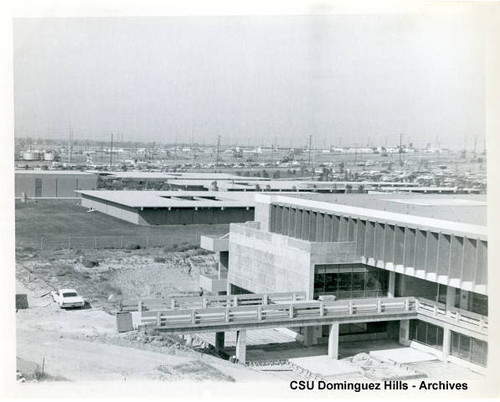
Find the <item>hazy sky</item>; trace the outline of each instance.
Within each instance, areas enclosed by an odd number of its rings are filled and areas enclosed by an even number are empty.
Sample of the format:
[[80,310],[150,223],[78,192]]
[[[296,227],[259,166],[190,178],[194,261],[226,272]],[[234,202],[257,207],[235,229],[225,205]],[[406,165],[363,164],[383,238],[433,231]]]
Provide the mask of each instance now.
[[50,19],[17,19],[14,25],[15,130],[18,137],[47,138],[67,138],[71,126],[75,138],[106,139],[114,132],[115,139],[171,142],[175,141],[215,143],[219,134],[223,143],[301,145],[312,135],[317,146],[358,144],[393,145],[399,142],[399,135],[419,146],[438,141],[444,146],[463,147],[465,136],[471,148],[474,135],[484,145],[484,49],[481,25],[472,15],[452,16],[397,15],[363,16],[346,16],[94,18]]

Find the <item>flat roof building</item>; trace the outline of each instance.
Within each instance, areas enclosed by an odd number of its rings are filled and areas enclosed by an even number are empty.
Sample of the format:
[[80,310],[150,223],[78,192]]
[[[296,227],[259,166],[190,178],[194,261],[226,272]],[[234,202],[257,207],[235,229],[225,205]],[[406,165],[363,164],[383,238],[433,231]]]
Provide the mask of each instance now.
[[77,196],[75,190],[95,190],[97,187],[98,176],[96,174],[78,171],[52,170],[15,170],[15,197],[22,197],[24,193],[27,197],[34,198],[40,198],[67,197],[72,198]]
[[227,224],[233,222],[244,222],[254,219],[254,198],[252,194],[237,193],[233,194],[205,191],[199,192],[191,191],[187,192],[179,191],[78,191],[82,199],[81,205],[132,223],[143,225],[213,224]]
[[[220,253],[221,273],[214,281],[220,290],[222,278],[226,278],[226,292],[233,295],[253,293],[260,294],[275,292],[303,292],[308,300],[321,302],[329,298],[344,302],[354,310],[335,318],[327,325],[310,325],[294,328],[306,345],[329,342],[329,357],[338,358],[338,343],[358,340],[393,339],[402,344],[432,353],[439,358],[482,371],[487,364],[488,336],[488,298],[486,206],[486,196],[434,196],[414,194],[345,195],[339,194],[311,194],[283,195],[255,194],[255,222],[230,224],[229,236],[222,239],[202,238],[202,246]],[[391,299],[409,306],[414,303],[414,315],[390,314],[385,305]],[[356,307],[361,299],[378,307],[368,319],[356,319]],[[210,288],[210,278],[202,278],[204,284]]]

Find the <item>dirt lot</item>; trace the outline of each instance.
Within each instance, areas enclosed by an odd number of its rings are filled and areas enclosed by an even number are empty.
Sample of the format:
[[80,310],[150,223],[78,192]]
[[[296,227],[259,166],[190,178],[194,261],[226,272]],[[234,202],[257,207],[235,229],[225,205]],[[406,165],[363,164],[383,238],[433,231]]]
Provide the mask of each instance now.
[[[204,354],[197,351],[181,337],[173,336],[160,337],[137,331],[121,334],[116,333],[114,316],[108,312],[116,309],[118,300],[122,297],[135,297],[151,293],[165,295],[175,293],[189,294],[198,292],[198,277],[201,272],[215,272],[216,262],[212,256],[198,249],[191,249],[183,251],[170,251],[162,249],[132,250],[100,250],[80,251],[76,250],[40,251],[26,250],[19,248],[17,252],[17,293],[27,293],[30,309],[17,311],[17,343],[18,369],[26,380],[78,381],[82,380],[143,380],[172,381],[181,380],[248,381],[269,379],[263,373],[227,362],[209,354]],[[88,308],[72,310],[60,310],[48,294],[50,290],[63,287],[74,287],[92,304]],[[81,262],[90,260],[98,264],[88,269]]]
[[17,342],[18,370],[25,380],[63,381],[144,380],[169,381],[185,380],[192,381],[244,381],[265,378],[262,374],[244,367],[235,365],[210,355],[199,353],[180,338],[169,337],[162,341],[138,332],[118,334],[115,329],[115,321],[113,316],[99,309],[62,310],[46,296],[40,297],[28,289],[24,289],[28,294],[31,308],[17,311]]
[[93,307],[104,307],[112,310],[116,308],[121,298],[133,298],[149,296],[165,296],[171,294],[197,294],[199,290],[199,275],[216,273],[217,262],[214,255],[201,249],[192,248],[182,251],[174,251],[163,248],[153,248],[133,250],[65,250],[43,251],[19,248],[16,251],[17,264],[16,275],[18,280],[30,287],[39,289],[42,293],[61,288],[76,288]]

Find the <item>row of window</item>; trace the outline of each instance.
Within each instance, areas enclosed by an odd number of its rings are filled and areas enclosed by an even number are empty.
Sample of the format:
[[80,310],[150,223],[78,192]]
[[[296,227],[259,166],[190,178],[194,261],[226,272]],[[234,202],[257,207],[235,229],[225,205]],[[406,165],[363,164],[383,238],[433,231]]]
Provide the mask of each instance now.
[[334,266],[324,265],[316,266],[314,282],[314,297],[316,298],[322,294],[330,294],[335,295],[337,299],[358,298],[383,297],[387,295],[389,271],[387,271],[367,266],[360,265],[356,267],[341,267],[336,269],[337,272],[332,272]]
[[452,355],[479,365],[486,366],[487,363],[488,343],[462,334],[451,331],[451,349],[450,354]]
[[[487,362],[488,345],[487,342],[452,331],[451,332],[451,345],[450,354],[459,358],[479,365],[486,366]],[[444,332],[443,328],[431,324],[420,320],[411,320],[410,325],[410,339],[434,348],[443,350],[443,340]]]

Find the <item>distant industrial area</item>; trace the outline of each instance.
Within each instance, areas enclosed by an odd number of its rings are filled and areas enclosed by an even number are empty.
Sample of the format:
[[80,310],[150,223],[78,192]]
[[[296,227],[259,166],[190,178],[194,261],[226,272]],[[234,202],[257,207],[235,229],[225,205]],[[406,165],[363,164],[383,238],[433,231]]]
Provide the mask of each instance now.
[[[399,191],[416,191],[435,192],[446,191],[476,193],[486,193],[486,150],[478,147],[475,139],[473,147],[458,152],[430,145],[420,150],[402,143],[398,146],[344,147],[313,148],[311,138],[309,143],[299,148],[289,148],[270,146],[249,147],[241,146],[221,146],[220,141],[212,146],[196,144],[179,144],[133,143],[113,142],[112,136],[108,142],[16,139],[15,156],[16,171],[78,171],[94,173],[99,177],[98,189],[183,190],[180,180],[194,180],[190,184],[204,190],[253,191],[279,190],[284,191],[300,191],[307,185],[316,187],[318,191],[328,191],[328,185],[313,182],[340,182],[335,189],[343,188],[347,192],[361,192],[371,190],[383,191],[387,187],[393,187],[398,183]],[[227,175],[208,175],[206,173],[222,173]],[[79,189],[97,189],[85,187]]]

